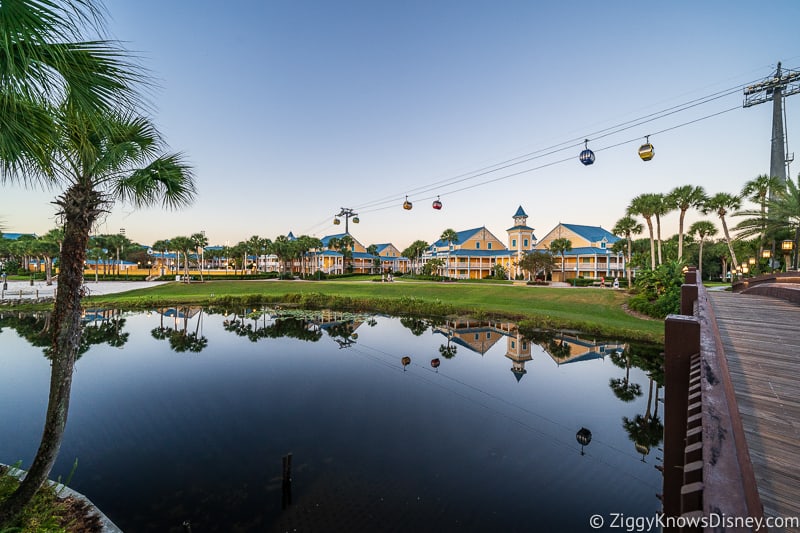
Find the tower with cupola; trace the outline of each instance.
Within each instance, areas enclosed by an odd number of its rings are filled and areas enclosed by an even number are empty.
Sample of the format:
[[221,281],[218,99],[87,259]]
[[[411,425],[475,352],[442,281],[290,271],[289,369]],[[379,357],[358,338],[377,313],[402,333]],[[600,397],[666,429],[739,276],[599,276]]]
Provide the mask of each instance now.
[[507,229],[508,237],[508,248],[513,258],[510,271],[511,278],[514,279],[523,272],[517,265],[526,253],[532,250],[537,241],[534,232],[534,228],[527,226],[527,220],[528,216],[520,205],[513,216],[514,224],[511,228]]

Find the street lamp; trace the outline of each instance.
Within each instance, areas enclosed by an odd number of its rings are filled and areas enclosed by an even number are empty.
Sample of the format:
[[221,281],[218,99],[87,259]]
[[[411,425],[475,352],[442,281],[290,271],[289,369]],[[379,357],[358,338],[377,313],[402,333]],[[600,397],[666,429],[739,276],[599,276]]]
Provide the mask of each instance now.
[[794,242],[791,240],[783,240],[781,244],[781,248],[784,253],[785,265],[785,271],[789,271],[789,262],[791,255],[792,251],[794,248]]

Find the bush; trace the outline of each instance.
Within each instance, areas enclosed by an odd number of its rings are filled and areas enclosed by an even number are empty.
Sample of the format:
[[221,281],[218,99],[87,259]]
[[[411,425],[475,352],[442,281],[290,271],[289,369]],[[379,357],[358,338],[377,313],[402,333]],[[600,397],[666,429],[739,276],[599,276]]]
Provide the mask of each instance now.
[[679,313],[680,309],[681,288],[684,278],[682,270],[683,262],[673,261],[660,265],[654,270],[641,270],[636,278],[635,285],[637,294],[630,299],[629,308],[656,318],[664,318],[668,315]]

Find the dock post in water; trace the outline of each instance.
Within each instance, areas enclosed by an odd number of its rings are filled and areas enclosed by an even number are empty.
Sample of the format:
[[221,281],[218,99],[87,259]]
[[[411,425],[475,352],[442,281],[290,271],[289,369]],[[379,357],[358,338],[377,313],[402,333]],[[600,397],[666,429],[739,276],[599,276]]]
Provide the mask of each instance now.
[[290,453],[282,458],[282,508],[285,509],[292,505],[291,488],[291,472],[292,454]]

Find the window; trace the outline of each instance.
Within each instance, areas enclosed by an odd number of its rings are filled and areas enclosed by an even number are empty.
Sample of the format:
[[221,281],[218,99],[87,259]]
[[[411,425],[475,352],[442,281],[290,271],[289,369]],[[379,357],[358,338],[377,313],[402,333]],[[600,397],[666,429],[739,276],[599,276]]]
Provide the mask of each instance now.
[[511,348],[514,349],[515,347],[515,341],[512,340],[511,343]]
[[488,332],[486,334],[486,339],[491,339],[491,334],[492,333]]
[[492,243],[490,242],[488,243],[487,244],[487,249],[492,249]]
[[523,350],[527,350],[527,343],[523,342],[522,344],[522,348]]
[[476,249],[480,249],[480,242],[476,242]]
[[606,247],[606,242],[604,241],[600,243],[600,247],[601,249],[605,249]]
[[515,248],[517,246],[517,242],[516,239],[512,239],[512,248]]
[[479,340],[479,335],[480,334],[476,333],[474,335],[474,340],[477,340],[475,341]]
[[523,247],[527,248],[528,246],[528,239],[524,239],[523,242]]

